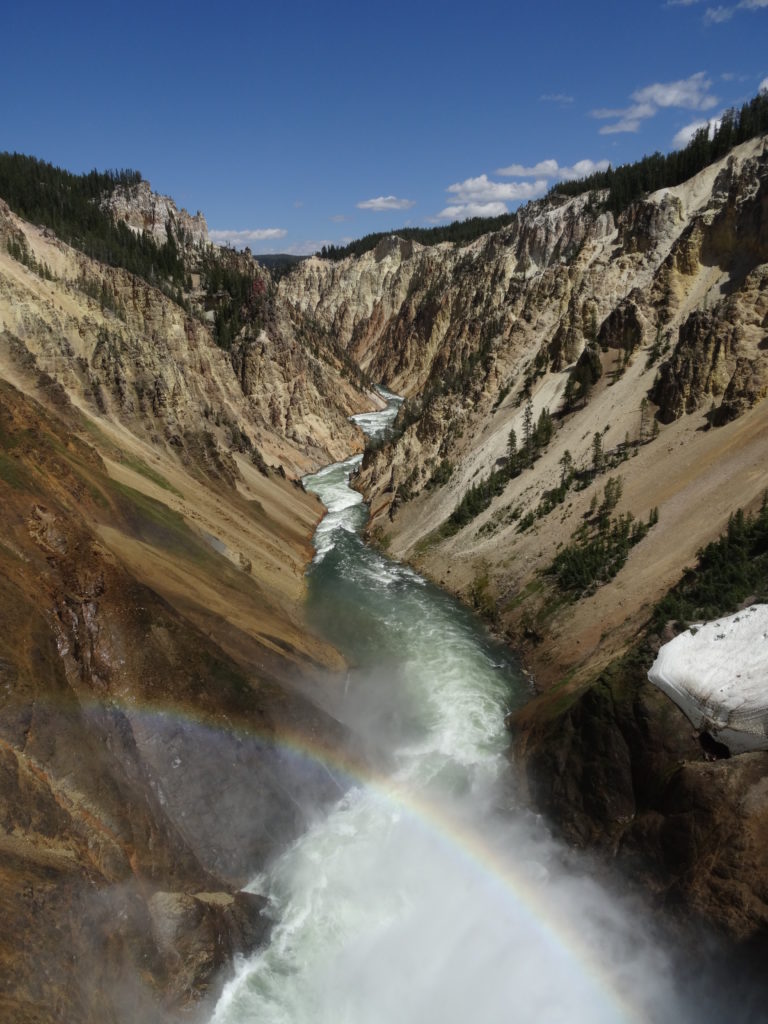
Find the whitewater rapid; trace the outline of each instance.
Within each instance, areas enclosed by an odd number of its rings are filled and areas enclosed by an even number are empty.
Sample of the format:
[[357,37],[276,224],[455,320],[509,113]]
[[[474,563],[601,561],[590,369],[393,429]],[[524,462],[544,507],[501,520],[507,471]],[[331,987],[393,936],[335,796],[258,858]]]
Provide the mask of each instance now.
[[[335,711],[390,768],[349,779],[349,788],[325,817],[317,821],[249,888],[267,896],[274,925],[268,947],[239,962],[216,1007],[213,1024],[511,1024],[611,1024],[682,1019],[669,991],[666,961],[636,915],[631,917],[586,872],[567,869],[563,849],[551,840],[541,822],[516,805],[506,754],[505,713],[528,697],[527,684],[505,649],[491,640],[467,609],[411,571],[363,544],[360,534],[368,512],[349,482],[362,457],[356,456],[307,477],[304,486],[319,495],[329,511],[315,533],[316,556],[309,575],[309,613],[316,626],[354,664]],[[381,437],[389,430],[400,400],[388,394],[388,410],[356,418],[370,436]]]

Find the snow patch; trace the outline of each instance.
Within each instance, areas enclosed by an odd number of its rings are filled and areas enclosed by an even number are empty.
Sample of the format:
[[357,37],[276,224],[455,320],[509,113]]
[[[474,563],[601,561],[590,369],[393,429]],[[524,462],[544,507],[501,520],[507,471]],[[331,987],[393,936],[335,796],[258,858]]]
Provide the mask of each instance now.
[[697,729],[705,730],[735,753],[768,749],[768,605],[754,605],[733,615],[706,623],[695,624],[661,648],[647,677],[677,704]]

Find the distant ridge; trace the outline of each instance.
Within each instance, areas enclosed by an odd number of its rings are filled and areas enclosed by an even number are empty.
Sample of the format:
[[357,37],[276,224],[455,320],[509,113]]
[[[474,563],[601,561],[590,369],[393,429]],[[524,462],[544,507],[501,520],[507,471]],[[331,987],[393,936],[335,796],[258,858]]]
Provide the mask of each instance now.
[[290,268],[306,259],[306,256],[287,253],[271,253],[267,254],[254,254],[253,258],[263,266],[271,270],[282,270]]
[[[551,201],[598,190],[608,190],[605,206],[617,215],[642,196],[661,188],[675,186],[689,179],[709,164],[721,158],[738,145],[768,130],[768,92],[763,91],[744,104],[738,111],[731,109],[725,112],[711,133],[709,125],[703,126],[684,148],[665,155],[657,152],[633,162],[570,181],[556,183],[545,197]],[[359,256],[374,249],[381,240],[393,235],[432,246],[447,241],[463,246],[490,232],[499,230],[515,220],[514,212],[490,218],[475,217],[432,228],[404,228],[369,234],[344,246],[325,245],[316,255],[336,262],[349,256]]]

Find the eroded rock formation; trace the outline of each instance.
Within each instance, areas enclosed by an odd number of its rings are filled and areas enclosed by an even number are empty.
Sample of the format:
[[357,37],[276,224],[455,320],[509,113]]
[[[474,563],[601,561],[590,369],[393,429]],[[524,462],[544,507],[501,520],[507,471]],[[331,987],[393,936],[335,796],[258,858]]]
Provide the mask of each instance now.
[[[260,900],[239,890],[339,787],[329,774],[286,756],[287,745],[300,743],[317,752],[355,746],[350,736],[304,694],[333,686],[342,659],[305,627],[302,605],[311,534],[323,510],[295,478],[359,447],[362,438],[346,417],[373,402],[319,338],[312,348],[279,308],[257,329],[245,324],[230,353],[216,346],[199,293],[191,292],[188,310],[139,277],[96,263],[15,216],[0,202],[0,605],[3,625],[0,646],[0,896],[3,908],[1,1016],[8,1021],[168,1021],[219,986],[235,952],[247,952],[263,941],[268,925]],[[183,226],[185,217],[151,197],[156,233],[164,216]],[[141,188],[127,216],[145,215]]]
[[106,197],[102,205],[111,213],[115,220],[121,221],[138,233],[145,231],[161,244],[166,242],[169,232],[178,243],[185,246],[209,244],[207,223],[203,214],[199,211],[193,216],[185,209],[179,210],[171,197],[154,193],[148,181],[141,181],[131,186],[119,186]]
[[[756,508],[768,486],[765,452],[768,441],[768,251],[765,231],[768,196],[768,142],[763,137],[740,147],[684,184],[648,196],[615,217],[603,209],[600,195],[547,199],[523,208],[509,227],[460,249],[397,244],[337,264],[311,259],[280,285],[286,301],[332,328],[375,375],[408,396],[400,417],[401,436],[392,446],[367,454],[358,484],[372,502],[371,536],[476,606],[524,655],[541,694],[516,720],[515,754],[534,801],[578,845],[599,845],[645,880],[666,904],[704,917],[738,939],[765,933],[766,864],[758,842],[765,829],[764,754],[714,761],[679,711],[644,680],[649,664],[627,668],[620,660],[641,634],[653,606],[696,560],[696,551],[722,532],[735,508]],[[558,554],[596,527],[611,476],[619,514],[654,523],[614,578],[569,594],[560,589],[551,567]],[[548,408],[556,427],[539,458],[507,479],[511,433],[525,450],[526,416],[533,425]],[[457,518],[453,512],[474,488],[474,503]]]

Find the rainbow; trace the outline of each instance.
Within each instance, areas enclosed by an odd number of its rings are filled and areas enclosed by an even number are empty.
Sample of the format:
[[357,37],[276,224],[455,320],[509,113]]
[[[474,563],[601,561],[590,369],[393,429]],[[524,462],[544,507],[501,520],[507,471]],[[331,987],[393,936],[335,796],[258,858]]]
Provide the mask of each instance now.
[[81,705],[86,712],[91,704],[102,713],[110,707],[132,719],[138,718],[179,724],[183,727],[203,728],[212,734],[254,741],[287,756],[299,759],[312,768],[319,767],[344,781],[347,788],[366,787],[398,812],[407,814],[418,828],[425,829],[465,865],[469,872],[478,872],[507,899],[514,900],[518,908],[523,910],[531,927],[546,935],[556,948],[580,966],[617,1011],[617,1019],[628,1022],[640,1022],[648,1018],[619,990],[618,982],[587,944],[572,923],[557,914],[526,875],[511,865],[479,835],[455,817],[431,803],[385,774],[375,770],[346,753],[300,731],[283,729],[277,734],[244,727],[205,715],[185,713],[177,708],[142,706],[128,702],[109,704],[93,701]]

